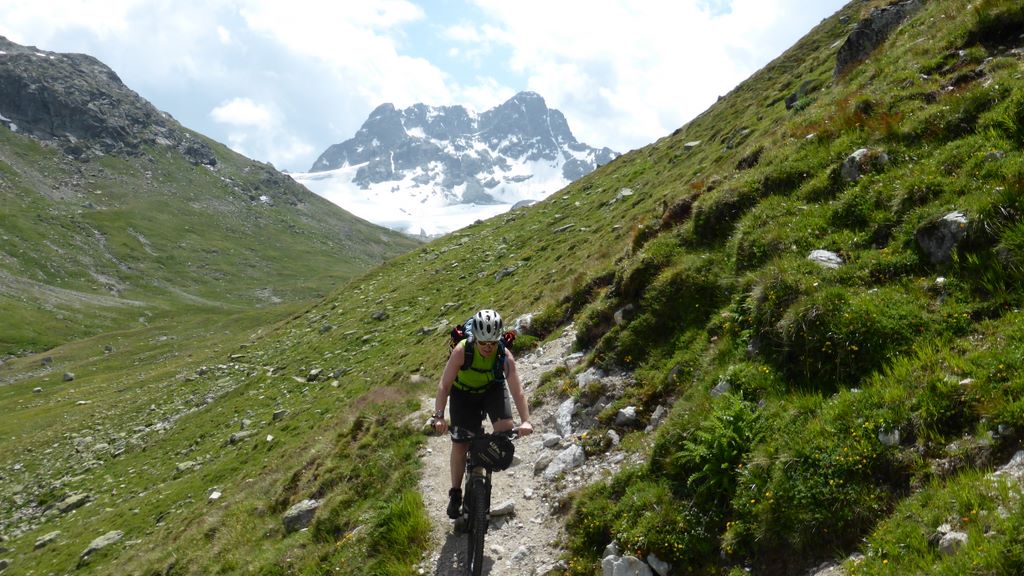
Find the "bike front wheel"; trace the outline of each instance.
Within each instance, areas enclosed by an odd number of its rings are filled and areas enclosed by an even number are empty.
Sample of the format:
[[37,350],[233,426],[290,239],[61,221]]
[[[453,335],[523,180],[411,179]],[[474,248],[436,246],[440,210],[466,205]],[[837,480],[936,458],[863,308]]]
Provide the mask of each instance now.
[[488,510],[489,506],[486,486],[483,481],[474,482],[470,492],[467,496],[469,500],[469,517],[468,544],[469,572],[472,576],[481,576],[484,558],[484,542],[488,524]]

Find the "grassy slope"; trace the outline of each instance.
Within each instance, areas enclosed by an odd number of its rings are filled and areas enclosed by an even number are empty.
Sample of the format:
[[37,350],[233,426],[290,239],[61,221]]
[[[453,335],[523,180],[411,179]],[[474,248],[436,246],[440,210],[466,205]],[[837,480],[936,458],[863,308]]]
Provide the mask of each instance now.
[[[174,150],[156,146],[132,157],[103,156],[81,163],[23,136],[5,130],[0,133],[0,339],[0,402],[6,413],[0,434],[1,535],[11,537],[57,514],[54,505],[67,493],[107,491],[116,503],[99,520],[124,517],[117,496],[122,480],[136,478],[143,491],[158,484],[148,475],[163,472],[148,460],[137,469],[106,466],[108,458],[126,462],[164,431],[234,386],[225,356],[371,266],[420,244],[403,236],[351,216],[268,167],[206,140],[220,162],[215,170],[191,165]],[[47,550],[46,560],[66,569],[65,554],[76,559],[78,553],[62,546]],[[219,374],[208,387],[196,374]]]
[[[0,257],[0,311],[13,320],[0,337],[0,352],[38,351],[71,339],[115,328],[142,316],[175,316],[191,308],[239,310],[284,301],[317,298],[367,267],[414,246],[415,242],[348,215],[280,174],[210,142],[220,162],[216,170],[192,166],[172,148],[151,148],[138,157],[103,156],[86,163],[69,160],[60,152],[5,130],[0,136],[0,228],[3,242]],[[258,201],[261,195],[270,199],[271,204]]]
[[[941,85],[981,64],[998,47],[977,46],[971,35],[990,26],[985,10],[1016,19],[1013,2],[989,1],[973,11],[961,0],[933,0],[872,58],[833,86],[831,75],[836,45],[868,6],[854,2],[679,132],[613,162],[535,207],[476,225],[393,260],[251,339],[224,340],[216,352],[183,345],[176,360],[144,380],[167,395],[148,417],[128,409],[104,420],[104,429],[77,419],[47,435],[20,437],[0,450],[32,449],[2,487],[40,509],[74,492],[92,493],[96,501],[77,511],[4,524],[23,529],[10,543],[15,563],[41,572],[68,571],[91,539],[113,529],[125,530],[125,541],[93,557],[78,573],[411,573],[427,534],[416,491],[416,437],[408,415],[432,386],[409,378],[418,373],[432,382],[441,366],[446,328],[480,306],[496,306],[508,317],[539,310],[535,325],[546,333],[574,315],[594,363],[635,369],[638,384],[623,401],[650,411],[659,403],[673,408],[655,439],[634,432],[626,444],[649,453],[648,464],[580,495],[569,520],[573,574],[598,574],[597,554],[614,537],[633,554],[650,552],[696,572],[787,572],[859,549],[867,555],[856,573],[961,573],[970,566],[989,574],[1019,569],[1020,501],[989,487],[983,471],[1019,447],[1021,361],[1017,232],[1022,166],[1020,61],[1004,56],[986,64],[986,75],[946,92]],[[967,212],[972,222],[956,263],[940,268],[925,260],[913,240],[919,227],[955,208]],[[15,412],[57,410],[52,373],[20,379],[2,404]],[[892,163],[852,185],[834,177],[847,154],[864,146],[887,150]],[[284,535],[279,515],[293,503],[310,496],[323,501],[311,531]],[[928,539],[944,521],[973,534],[959,555],[942,557]],[[97,353],[91,345],[98,377],[74,381],[77,396],[109,393],[114,357]],[[158,337],[139,337],[137,352],[125,351],[123,379],[135,378],[128,366],[170,354]],[[100,437],[129,436],[141,425],[150,429],[118,455],[90,449]],[[847,265],[833,272],[806,262],[806,254],[817,247],[838,251]],[[782,100],[808,79],[814,88],[793,112]],[[631,324],[613,327],[610,313],[631,303],[638,311]],[[245,418],[258,434],[235,444],[225,442]],[[32,552],[34,539],[55,529],[63,533],[55,545]],[[149,427],[164,414],[182,414],[164,431]],[[69,464],[52,472],[40,462],[56,454]],[[714,398],[708,391],[724,381],[732,391]],[[902,433],[899,445],[882,444],[896,429]],[[737,168],[761,149],[756,167]],[[206,495],[216,487],[225,496],[210,503]],[[954,68],[961,47],[969,60]],[[203,362],[216,367],[193,378]],[[316,367],[333,376],[307,377]],[[177,472],[186,460],[200,467]]]

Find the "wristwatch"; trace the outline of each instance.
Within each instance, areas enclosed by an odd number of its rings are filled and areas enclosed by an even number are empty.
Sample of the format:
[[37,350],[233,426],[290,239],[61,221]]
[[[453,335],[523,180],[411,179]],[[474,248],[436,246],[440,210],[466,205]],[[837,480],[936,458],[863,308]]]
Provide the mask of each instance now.
[[431,416],[430,421],[430,425],[432,426],[438,421],[439,421],[443,420],[444,416],[443,410],[438,412],[436,412]]

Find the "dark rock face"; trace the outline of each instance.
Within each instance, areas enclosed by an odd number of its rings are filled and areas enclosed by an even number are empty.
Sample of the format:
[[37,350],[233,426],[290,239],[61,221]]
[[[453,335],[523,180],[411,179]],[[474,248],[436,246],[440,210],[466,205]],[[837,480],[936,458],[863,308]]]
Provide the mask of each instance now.
[[82,54],[64,54],[43,51],[33,47],[21,46],[0,36],[0,115],[6,127],[42,140],[56,142],[74,157],[84,156],[91,148],[106,153],[136,153],[143,144],[160,143],[176,147],[195,164],[216,165],[216,158],[206,144],[186,134],[171,117],[161,112],[126,86],[111,69],[95,58]]
[[371,184],[401,180],[413,172],[415,183],[426,185],[432,182],[448,190],[464,185],[463,202],[487,203],[492,201],[486,191],[524,177],[497,176],[497,171],[508,170],[512,162],[545,161],[562,164],[562,175],[569,181],[577,179],[619,156],[608,148],[597,149],[578,142],[573,135],[563,114],[547,107],[543,97],[531,92],[521,92],[501,105],[478,115],[472,114],[461,106],[432,107],[420,103],[400,111],[391,104],[383,104],[374,110],[353,138],[329,147],[311,167],[310,172],[331,170],[339,167],[361,165],[353,181],[364,188]]
[[839,77],[857,64],[864,60],[891,35],[894,30],[911,15],[919,10],[923,4],[922,0],[907,0],[882,8],[875,8],[868,17],[860,21],[840,48],[837,55],[837,62],[833,77]]

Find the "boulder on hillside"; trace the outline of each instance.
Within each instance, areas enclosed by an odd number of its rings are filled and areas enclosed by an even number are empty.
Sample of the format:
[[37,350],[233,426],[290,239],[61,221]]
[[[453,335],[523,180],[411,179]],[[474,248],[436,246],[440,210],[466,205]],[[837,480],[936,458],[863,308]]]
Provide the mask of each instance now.
[[92,496],[87,494],[78,494],[67,497],[57,504],[56,507],[60,513],[67,513],[79,508],[90,502],[92,500]]
[[808,260],[809,260],[823,267],[831,269],[837,269],[843,265],[843,261],[840,255],[834,252],[822,249],[815,249],[808,256]]
[[603,576],[653,576],[651,567],[638,558],[629,555],[625,556],[606,556],[602,561],[602,570]]
[[923,4],[923,0],[906,0],[896,4],[872,10],[869,16],[860,21],[839,49],[836,58],[837,62],[833,75],[834,79],[840,77],[859,63],[863,61],[877,48],[887,40],[892,33],[911,15],[921,8]]
[[213,152],[206,143],[200,140],[192,138],[187,138],[177,147],[185,158],[194,165],[203,165],[213,167],[217,166],[217,159]]
[[286,534],[304,529],[310,525],[320,504],[318,500],[308,499],[295,504],[286,511],[282,518]]
[[61,531],[52,531],[38,538],[35,543],[33,549],[36,550],[43,548],[53,543],[61,535]]
[[968,219],[962,212],[954,211],[935,221],[929,222],[921,226],[915,233],[915,238],[919,246],[932,264],[939,265],[949,264],[952,260],[952,253],[966,235]]
[[844,160],[841,169],[841,174],[844,179],[849,182],[856,182],[866,174],[872,172],[880,172],[888,164],[889,160],[888,156],[884,151],[861,148],[854,152]]
[[114,530],[116,531],[111,531],[93,540],[80,556],[80,562],[85,560],[94,553],[106,547],[118,542],[123,538],[124,534],[121,530]]

